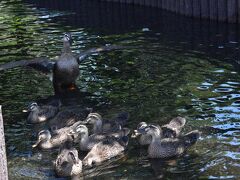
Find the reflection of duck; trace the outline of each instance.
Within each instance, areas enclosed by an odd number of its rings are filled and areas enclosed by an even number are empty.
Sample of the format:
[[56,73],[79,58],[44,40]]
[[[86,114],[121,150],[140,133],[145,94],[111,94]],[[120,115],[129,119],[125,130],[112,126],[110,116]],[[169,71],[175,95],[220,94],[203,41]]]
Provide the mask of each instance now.
[[79,175],[82,171],[82,161],[79,159],[77,150],[71,146],[67,145],[65,145],[61,148],[59,153],[54,163],[54,168],[57,175],[61,177],[74,176],[75,176]]
[[89,136],[88,128],[84,125],[81,124],[77,126],[70,131],[70,135],[79,134],[80,136],[79,145],[80,143],[80,150],[83,151],[88,151],[92,149],[94,145],[112,136],[118,138],[120,138],[129,134],[129,130],[128,128],[124,128],[118,131],[113,133],[97,134],[93,134]]
[[119,127],[123,127],[127,123],[129,116],[130,115],[126,112],[121,112],[123,113],[119,113],[116,117],[111,120],[103,120],[102,116],[100,114],[96,113],[90,113],[87,117],[85,121],[85,122],[93,125],[93,133],[95,134],[99,134],[107,132],[115,132],[119,130]]
[[28,108],[28,112],[30,112],[28,116],[27,121],[30,123],[38,123],[46,121],[51,118],[52,118],[58,113],[60,105],[61,105],[60,101],[55,105],[46,105],[40,106],[35,102],[30,104],[30,106]]
[[[163,138],[174,138],[179,136],[181,131],[184,126],[186,122],[186,119],[181,117],[177,117],[173,119],[169,122],[169,123],[162,126],[161,129],[162,129],[161,132],[162,133],[161,136]],[[138,139],[140,145],[147,145],[151,143],[151,136],[146,134],[138,134],[138,130],[147,127],[147,123],[145,122],[140,122],[137,127],[137,130],[134,130],[134,133],[132,137],[139,136]],[[157,126],[157,127],[161,128],[158,126]]]
[[59,58],[54,65],[53,70],[53,84],[55,92],[56,93],[63,93],[64,91],[64,89],[68,89],[72,90],[77,88],[76,87],[75,82],[79,74],[79,66],[77,58],[73,56],[70,46],[72,42],[72,38],[70,34],[64,34],[63,43],[63,48],[61,56]]
[[139,129],[140,134],[145,134],[150,135],[152,139],[150,144],[148,148],[148,157],[151,158],[168,158],[178,156],[183,154],[191,145],[195,144],[200,135],[200,133],[198,130],[192,131],[187,134],[186,135],[175,138],[161,138],[161,128],[158,127],[154,125],[149,125],[143,129]]
[[128,142],[128,137],[126,136],[124,136],[120,138],[110,137],[108,137],[104,140],[94,145],[93,147],[83,160],[83,164],[87,166],[91,166],[93,165],[102,163],[102,162],[119,155],[126,149]]

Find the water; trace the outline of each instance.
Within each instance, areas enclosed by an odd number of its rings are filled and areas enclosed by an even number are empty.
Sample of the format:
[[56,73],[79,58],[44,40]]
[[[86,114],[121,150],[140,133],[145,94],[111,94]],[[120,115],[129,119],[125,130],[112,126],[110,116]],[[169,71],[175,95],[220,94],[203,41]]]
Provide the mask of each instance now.
[[[239,32],[236,25],[219,24],[212,22],[199,21],[173,15],[157,9],[120,5],[113,3],[103,3],[88,1],[44,1],[34,1],[13,0],[0,2],[0,63],[44,56],[55,59],[60,53],[62,45],[61,39],[63,32],[71,31],[74,41],[73,48],[74,52],[78,53],[89,48],[110,44],[122,45],[128,47],[124,50],[92,55],[80,66],[81,74],[77,83],[82,92],[87,92],[91,94],[75,98],[80,105],[92,107],[106,117],[113,117],[116,113],[124,110],[130,112],[131,117],[129,123],[129,128],[135,128],[139,121],[155,122],[161,125],[178,115],[186,117],[188,121],[184,133],[194,129],[202,130],[202,135],[198,143],[187,152],[183,157],[165,162],[161,161],[151,161],[146,158],[146,150],[139,148],[134,140],[131,141],[125,157],[111,161],[95,169],[86,170],[83,175],[88,178],[96,176],[103,178],[124,179],[151,178],[162,177],[168,179],[195,179],[200,178],[221,179],[240,179],[239,169],[240,165],[240,132],[240,92],[239,55]],[[3,111],[7,150],[9,174],[10,179],[56,179],[51,165],[56,155],[57,151],[44,152],[30,148],[36,139],[37,127],[26,123],[26,115],[22,111],[28,103],[36,100],[47,99],[53,95],[53,88],[48,77],[29,68],[17,68],[0,73],[0,102],[3,106]]]

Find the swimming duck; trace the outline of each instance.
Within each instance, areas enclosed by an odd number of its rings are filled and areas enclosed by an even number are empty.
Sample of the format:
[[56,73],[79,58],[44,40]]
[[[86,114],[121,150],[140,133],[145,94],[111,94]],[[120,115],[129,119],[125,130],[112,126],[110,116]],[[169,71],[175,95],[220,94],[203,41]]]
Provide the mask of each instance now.
[[91,150],[94,145],[104,140],[108,137],[112,136],[118,138],[128,135],[130,131],[128,128],[124,128],[118,131],[119,132],[100,134],[93,134],[89,136],[89,132],[87,127],[85,125],[81,124],[73,128],[72,128],[69,134],[72,135],[77,134],[75,133],[79,134],[80,139],[79,137],[80,150],[83,151],[87,151]]
[[75,82],[79,75],[79,66],[77,58],[75,57],[74,56],[71,50],[72,39],[71,34],[67,33],[65,33],[63,39],[63,46],[62,53],[58,60],[56,62],[53,67],[53,84],[55,93],[57,94],[65,92],[66,89],[71,90],[77,89],[76,88]]
[[68,141],[66,146],[64,143],[64,145],[60,150],[54,163],[54,168],[57,175],[61,177],[65,177],[69,176],[73,177],[79,175],[82,171],[82,162],[79,158],[77,149],[72,147],[72,145],[68,145]]
[[82,108],[77,108],[73,107],[75,108],[68,108],[58,113],[54,118],[50,120],[48,124],[51,130],[54,131],[58,129],[60,129],[64,127],[68,127],[72,125],[77,122],[82,121],[88,116],[88,114],[92,112],[92,109],[90,108],[80,109]]
[[165,138],[174,138],[179,136],[182,129],[185,125],[186,123],[186,119],[182,117],[179,116],[175,118],[170,121],[169,123],[162,126],[161,126],[164,139]]
[[128,143],[128,137],[126,136],[124,136],[120,138],[112,137],[113,136],[109,137],[108,137],[102,141],[94,145],[93,147],[83,160],[83,165],[92,167],[91,166],[102,163],[102,162],[119,155],[123,153],[123,152],[126,148]]
[[48,130],[42,130],[38,133],[38,137],[37,142],[33,145],[32,146],[33,148],[38,147],[42,149],[49,149],[61,146],[61,145],[67,141],[74,141],[75,137],[77,137],[77,134],[74,136],[69,135],[70,129],[69,127],[64,127],[66,128],[63,128],[56,130],[52,133]]
[[94,134],[98,134],[110,132],[115,132],[119,130],[119,127],[123,127],[127,122],[129,118],[129,114],[126,112],[121,112],[123,113],[119,113],[114,119],[110,120],[103,120],[102,116],[100,114],[96,113],[89,113],[85,121],[86,123],[94,125],[93,126],[93,132]]
[[[169,123],[162,126],[163,127],[158,126],[156,127],[161,128],[161,137],[164,138],[175,138],[179,136],[181,131],[184,126],[186,122],[186,119],[181,117],[177,117],[173,119],[169,122]],[[142,145],[149,145],[151,142],[151,136],[146,134],[145,135],[137,133],[139,129],[143,129],[148,126],[146,122],[140,122],[137,127],[137,130],[134,130],[134,135],[133,133],[132,137],[138,137],[139,144]]]
[[200,132],[197,130],[192,131],[182,136],[175,138],[162,138],[161,135],[161,128],[158,127],[154,125],[149,125],[143,129],[138,130],[142,134],[146,134],[151,136],[152,140],[149,146],[148,147],[148,157],[151,158],[169,158],[179,156],[183,154],[189,147],[196,143],[196,142],[200,135]]
[[44,122],[52,118],[58,113],[60,105],[61,105],[60,100],[59,103],[56,105],[46,105],[40,106],[35,102],[31,103],[28,109],[29,114],[27,120],[30,123],[39,123]]

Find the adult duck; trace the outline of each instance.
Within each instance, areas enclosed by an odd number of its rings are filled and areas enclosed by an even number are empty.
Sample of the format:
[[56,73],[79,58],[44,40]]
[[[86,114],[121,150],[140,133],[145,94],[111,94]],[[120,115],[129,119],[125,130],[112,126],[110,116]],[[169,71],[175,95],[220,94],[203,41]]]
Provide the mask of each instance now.
[[77,58],[74,56],[71,50],[72,39],[71,34],[67,33],[65,33],[63,39],[63,46],[62,53],[58,60],[56,62],[53,67],[53,83],[54,89],[56,94],[63,93],[64,93],[66,89],[68,90],[72,90],[76,89],[76,87],[75,82],[79,75],[79,66]]

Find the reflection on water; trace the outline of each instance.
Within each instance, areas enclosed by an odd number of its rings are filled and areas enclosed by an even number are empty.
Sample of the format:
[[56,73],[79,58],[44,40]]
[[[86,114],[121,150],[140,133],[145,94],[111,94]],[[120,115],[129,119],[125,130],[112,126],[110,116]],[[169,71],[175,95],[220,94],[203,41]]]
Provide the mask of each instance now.
[[[146,156],[146,149],[140,149],[135,141],[131,141],[126,157],[109,162],[96,170],[89,170],[83,175],[90,178],[95,176],[132,179],[161,177],[170,179],[209,178],[239,178],[240,136],[239,130],[240,126],[240,78],[238,70],[238,32],[236,26],[195,21],[187,18],[177,16],[155,9],[131,6],[119,5],[115,3],[104,3],[88,1],[44,1],[32,1],[13,0],[0,2],[0,63],[42,56],[54,58],[59,55],[62,47],[61,37],[63,32],[71,31],[74,41],[73,48],[74,52],[78,53],[88,48],[109,44],[123,45],[130,48],[125,50],[93,55],[86,60],[80,67],[81,75],[77,83],[82,93],[87,93],[73,99],[80,105],[91,107],[109,118],[120,111],[129,111],[131,115],[129,127],[134,128],[139,121],[155,122],[161,124],[178,115],[185,116],[188,122],[184,132],[197,128],[202,131],[202,136],[197,144],[187,153],[182,157],[171,161],[149,161]],[[31,149],[31,146],[36,139],[37,127],[26,123],[26,115],[21,112],[30,101],[46,99],[53,96],[53,90],[48,77],[28,68],[19,68],[0,73],[0,102],[3,106],[10,179],[55,178],[51,163],[55,156],[57,151],[45,152]],[[106,12],[112,15],[107,17]]]

